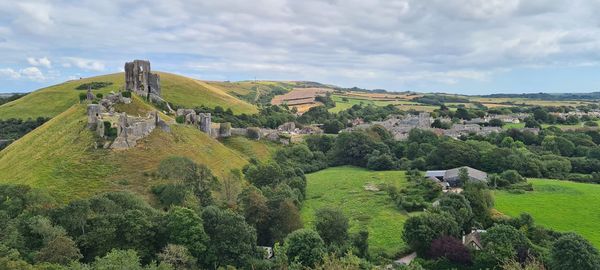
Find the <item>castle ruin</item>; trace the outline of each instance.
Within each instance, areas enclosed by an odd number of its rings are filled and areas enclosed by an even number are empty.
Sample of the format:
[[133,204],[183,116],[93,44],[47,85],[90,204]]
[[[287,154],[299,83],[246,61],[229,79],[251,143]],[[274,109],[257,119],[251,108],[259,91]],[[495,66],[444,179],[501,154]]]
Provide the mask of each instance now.
[[141,96],[145,97],[149,99],[155,99],[161,96],[160,81],[160,76],[151,72],[150,62],[146,60],[133,60],[135,61],[125,63],[125,89],[136,93]]

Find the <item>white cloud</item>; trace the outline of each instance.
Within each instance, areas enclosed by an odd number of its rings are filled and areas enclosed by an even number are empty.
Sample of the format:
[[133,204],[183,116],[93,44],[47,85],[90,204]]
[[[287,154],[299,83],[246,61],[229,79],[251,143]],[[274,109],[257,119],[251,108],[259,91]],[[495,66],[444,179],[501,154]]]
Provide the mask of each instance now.
[[47,68],[51,68],[51,61],[46,57],[35,59],[37,58],[30,57],[28,58],[27,59],[28,63],[33,66],[42,66]]
[[105,68],[105,64],[101,61],[95,60],[76,57],[67,57],[64,59],[68,62],[63,63],[63,66],[68,67],[72,65],[78,68],[91,71],[103,71]]
[[8,78],[15,79],[23,79],[33,81],[42,81],[46,79],[46,78],[39,68],[35,67],[28,67],[17,71],[11,68],[6,68],[0,69],[0,75],[10,77]]

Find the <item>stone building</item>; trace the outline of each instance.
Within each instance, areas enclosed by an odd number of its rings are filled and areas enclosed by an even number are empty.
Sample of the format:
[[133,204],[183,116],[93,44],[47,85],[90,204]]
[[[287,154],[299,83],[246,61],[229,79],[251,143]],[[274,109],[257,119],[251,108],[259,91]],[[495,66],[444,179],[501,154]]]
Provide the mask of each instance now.
[[132,91],[143,97],[147,97],[152,99],[161,96],[160,82],[160,78],[158,74],[151,73],[150,62],[145,60],[134,60],[133,62],[129,62],[125,63],[125,89],[128,91]]

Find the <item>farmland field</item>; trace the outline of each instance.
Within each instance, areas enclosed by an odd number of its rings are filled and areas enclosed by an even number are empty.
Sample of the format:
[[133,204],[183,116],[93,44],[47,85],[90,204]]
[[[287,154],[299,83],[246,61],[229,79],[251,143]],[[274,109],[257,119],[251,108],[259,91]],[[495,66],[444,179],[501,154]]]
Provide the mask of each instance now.
[[365,185],[391,184],[401,186],[406,183],[405,173],[401,171],[372,171],[354,167],[344,166],[331,168],[307,175],[307,198],[303,205],[301,213],[305,227],[314,227],[314,215],[316,210],[325,207],[341,208],[350,220],[350,232],[356,232],[362,228],[367,228],[369,232],[369,245],[371,253],[383,252],[389,257],[395,256],[407,247],[401,237],[404,221],[409,217],[397,209],[385,191],[365,191]]
[[595,207],[600,204],[600,185],[541,179],[531,179],[528,181],[534,185],[534,191],[523,194],[513,194],[502,191],[495,192],[496,205],[496,209],[510,216],[516,216],[524,212],[531,214],[537,224],[559,231],[564,232],[572,231],[582,235],[597,247],[600,247],[600,214]]

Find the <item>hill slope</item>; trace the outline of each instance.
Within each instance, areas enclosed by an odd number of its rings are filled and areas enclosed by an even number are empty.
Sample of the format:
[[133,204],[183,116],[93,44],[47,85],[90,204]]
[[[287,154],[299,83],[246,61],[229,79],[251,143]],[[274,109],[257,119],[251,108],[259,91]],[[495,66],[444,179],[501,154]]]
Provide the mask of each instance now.
[[[0,119],[17,118],[23,119],[41,117],[53,117],[63,112],[73,105],[78,103],[78,97],[79,93],[85,93],[85,90],[75,90],[75,88],[85,83],[96,82],[111,82],[112,85],[93,91],[95,93],[101,93],[106,94],[112,91],[116,92],[123,88],[124,82],[124,73],[112,74],[70,81],[38,90],[31,93],[17,100],[4,104],[0,106]],[[228,94],[220,88],[213,87],[203,82],[193,79],[173,74],[158,72],[161,76],[161,85],[164,99],[174,104],[192,108],[202,105],[210,107],[220,106],[224,108],[230,108],[236,113],[253,113],[257,111],[255,106],[247,102],[238,99]]]
[[240,168],[247,163],[247,158],[240,153],[229,148],[192,127],[174,124],[170,134],[157,129],[138,143],[135,148],[123,151],[115,151],[104,149],[93,149],[94,135],[86,129],[85,105],[74,105],[0,152],[0,183],[26,184],[36,187],[44,188],[64,201],[109,190],[129,190],[144,195],[148,194],[150,186],[160,181],[150,176],[163,158],[175,155],[188,157],[199,163],[206,164],[217,176],[222,176],[233,168]]

